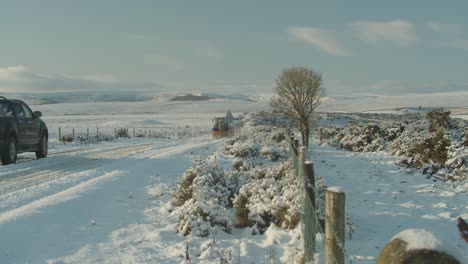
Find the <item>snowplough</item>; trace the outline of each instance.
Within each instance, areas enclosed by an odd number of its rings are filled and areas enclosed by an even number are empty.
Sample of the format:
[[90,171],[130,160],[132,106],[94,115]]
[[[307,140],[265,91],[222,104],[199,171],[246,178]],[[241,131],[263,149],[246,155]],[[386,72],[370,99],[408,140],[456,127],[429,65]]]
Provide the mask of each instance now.
[[213,125],[212,133],[213,137],[228,137],[231,135],[231,131],[230,126],[228,120],[224,117],[216,117],[213,119],[214,123],[214,127]]

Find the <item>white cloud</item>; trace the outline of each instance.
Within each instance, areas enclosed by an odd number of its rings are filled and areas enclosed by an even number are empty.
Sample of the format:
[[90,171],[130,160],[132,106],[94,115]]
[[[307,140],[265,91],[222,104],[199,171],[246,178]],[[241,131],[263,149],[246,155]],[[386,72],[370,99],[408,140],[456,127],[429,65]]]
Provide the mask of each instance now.
[[355,22],[351,24],[352,29],[357,32],[360,38],[372,44],[375,44],[389,42],[395,44],[399,46],[408,46],[412,44],[417,41],[417,37],[414,25],[406,20],[392,20],[394,21],[385,22],[365,21]]
[[20,93],[25,92],[52,92],[85,91],[119,91],[135,89],[146,90],[161,87],[156,83],[132,82],[125,81],[121,81],[111,75],[94,75],[80,76],[54,75],[49,75],[36,73],[23,66],[12,66],[8,67],[0,67],[0,92]]
[[293,27],[288,29],[288,33],[294,37],[304,42],[312,45],[330,54],[338,56],[346,56],[351,54],[348,50],[341,46],[341,44],[334,40],[330,33],[326,31],[319,28],[309,27]]
[[26,68],[23,66],[12,66],[10,67],[0,68],[0,80],[9,81],[13,81],[17,80],[26,72]]
[[441,41],[437,41],[432,44],[437,47],[456,48],[459,49],[468,49],[468,39],[454,39],[456,40]]
[[438,33],[453,34],[458,35],[456,34],[461,34],[462,30],[462,25],[458,24],[447,24],[439,22],[435,22],[433,21],[431,22],[427,22],[427,27],[434,32]]

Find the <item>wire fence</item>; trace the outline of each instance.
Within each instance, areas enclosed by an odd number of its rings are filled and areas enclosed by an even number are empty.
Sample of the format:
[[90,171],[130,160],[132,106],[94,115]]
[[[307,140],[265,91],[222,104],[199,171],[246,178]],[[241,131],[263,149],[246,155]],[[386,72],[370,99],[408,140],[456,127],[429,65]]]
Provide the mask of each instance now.
[[57,127],[50,136],[55,137],[60,141],[74,140],[79,137],[87,137],[108,136],[117,137],[140,138],[161,138],[174,139],[198,136],[209,134],[211,133],[211,128],[204,126],[167,127],[121,127],[117,128],[109,127],[92,127],[94,128],[75,126],[77,127]]
[[[345,257],[351,262],[351,260],[345,249],[344,242],[344,228],[345,224],[344,203],[344,193],[337,192],[339,197],[343,199],[338,207],[332,203],[337,199],[330,199],[331,201],[326,201],[327,205],[327,209],[331,207],[331,210],[326,210],[325,224],[328,228],[324,231],[320,222],[317,210],[317,204],[316,197],[319,197],[316,185],[313,162],[307,161],[307,147],[300,147],[299,140],[295,138],[294,134],[291,130],[287,130],[285,137],[290,148],[291,158],[296,176],[300,178],[303,198],[302,212],[301,215],[302,231],[304,243],[304,259],[305,263],[317,263],[317,258],[327,264],[340,264],[344,263]],[[329,189],[326,193],[330,192],[330,195],[334,195],[337,191]],[[321,244],[317,245],[316,237],[320,238]]]

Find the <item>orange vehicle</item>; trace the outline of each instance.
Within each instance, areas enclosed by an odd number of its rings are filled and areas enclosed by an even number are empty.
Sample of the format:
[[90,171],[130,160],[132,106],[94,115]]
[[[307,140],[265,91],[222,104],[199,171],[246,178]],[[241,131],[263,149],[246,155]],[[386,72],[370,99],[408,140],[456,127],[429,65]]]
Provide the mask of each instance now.
[[213,138],[214,137],[229,137],[231,134],[230,126],[226,118],[224,117],[215,117],[214,120],[214,125],[212,131]]

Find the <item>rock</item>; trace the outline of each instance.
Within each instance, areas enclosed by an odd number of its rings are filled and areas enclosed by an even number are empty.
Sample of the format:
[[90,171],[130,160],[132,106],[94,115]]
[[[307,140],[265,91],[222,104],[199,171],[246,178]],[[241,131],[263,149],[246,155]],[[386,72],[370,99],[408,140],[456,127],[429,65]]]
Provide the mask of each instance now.
[[399,238],[395,238],[387,244],[381,252],[377,260],[377,264],[423,264],[430,263],[453,264],[462,264],[451,256],[444,252],[439,251],[434,249],[412,249],[408,250],[407,247],[408,243]]

